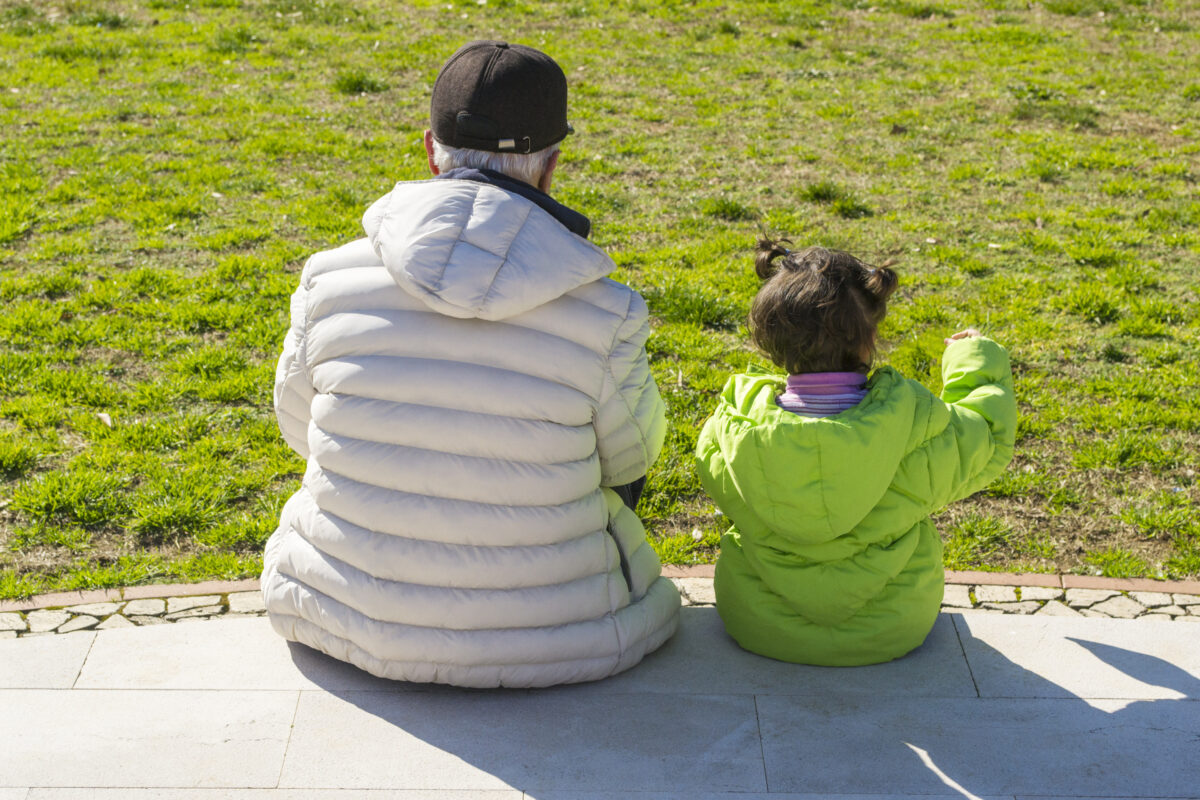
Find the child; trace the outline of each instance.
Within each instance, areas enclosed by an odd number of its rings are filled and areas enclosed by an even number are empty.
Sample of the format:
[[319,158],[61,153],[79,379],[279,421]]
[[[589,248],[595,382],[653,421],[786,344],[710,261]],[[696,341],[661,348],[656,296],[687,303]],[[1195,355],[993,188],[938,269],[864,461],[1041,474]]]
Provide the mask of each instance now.
[[780,242],[759,241],[756,268],[764,283],[752,304],[748,323],[754,342],[789,378],[753,372],[731,377],[697,443],[697,463],[702,483],[734,525],[722,538],[715,583],[717,606],[729,634],[748,650],[786,661],[823,665],[859,665],[892,660],[920,645],[934,623],[943,595],[942,547],[929,514],[986,486],[1012,458],[1017,412],[1007,351],[971,328],[945,339],[942,399],[887,366],[869,373],[876,346],[876,333],[898,279],[887,267],[871,268],[846,253],[814,247],[793,253]]

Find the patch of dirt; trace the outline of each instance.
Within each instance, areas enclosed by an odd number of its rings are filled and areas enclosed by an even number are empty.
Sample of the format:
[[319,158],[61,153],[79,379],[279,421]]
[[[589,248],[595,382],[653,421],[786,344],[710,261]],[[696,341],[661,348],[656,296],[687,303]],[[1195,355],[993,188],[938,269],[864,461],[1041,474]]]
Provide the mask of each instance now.
[[89,546],[82,550],[42,545],[17,551],[9,550],[14,534],[12,527],[15,515],[0,512],[0,568],[14,570],[19,575],[52,574],[67,570],[82,560],[95,565],[105,565],[115,563],[120,556],[130,555],[136,552],[131,540],[123,531],[104,531],[92,532]]

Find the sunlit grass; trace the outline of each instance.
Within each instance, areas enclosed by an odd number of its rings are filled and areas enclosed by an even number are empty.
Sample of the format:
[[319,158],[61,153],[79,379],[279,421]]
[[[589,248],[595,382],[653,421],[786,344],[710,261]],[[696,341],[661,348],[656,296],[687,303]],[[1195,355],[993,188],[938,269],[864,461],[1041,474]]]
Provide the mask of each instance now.
[[691,461],[697,433],[728,373],[765,362],[746,345],[745,313],[754,291],[752,244],[764,232],[847,250],[875,263],[893,261],[902,281],[882,332],[881,359],[937,391],[943,336],[971,324],[1010,347],[1021,411],[1016,465],[989,489],[940,515],[949,566],[1183,577],[1200,575],[1200,535],[1193,524],[1200,450],[1200,318],[1195,277],[1200,263],[1197,120],[1200,84],[1182,68],[1200,55],[1200,9],[1193,4],[1108,0],[889,2],[614,2],[259,0],[75,0],[61,6],[0,0],[0,127],[0,226],[0,598],[51,589],[252,575],[281,504],[298,483],[303,464],[281,444],[269,405],[273,370],[299,268],[309,253],[361,236],[362,210],[396,182],[428,174],[420,139],[436,69],[461,42],[490,36],[542,46],[562,62],[569,78],[574,135],[566,139],[554,196],[593,218],[595,239],[619,264],[614,276],[643,291],[653,314],[650,361],[668,405],[671,433],[640,507],[664,561],[712,560],[724,522],[700,490]]

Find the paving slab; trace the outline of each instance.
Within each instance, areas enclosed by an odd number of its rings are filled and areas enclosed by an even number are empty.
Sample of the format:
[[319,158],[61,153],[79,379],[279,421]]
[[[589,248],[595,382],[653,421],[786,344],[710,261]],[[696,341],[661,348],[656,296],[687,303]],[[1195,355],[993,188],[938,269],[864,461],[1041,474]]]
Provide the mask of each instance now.
[[1119,595],[1117,591],[1101,589],[1079,588],[1068,588],[1065,593],[1067,605],[1080,608],[1087,607]]
[[203,596],[171,597],[167,599],[167,613],[171,614],[199,607],[215,606],[220,607],[221,598],[217,595],[207,595]]
[[[506,790],[471,792],[452,791],[358,790],[254,789],[101,789],[56,788],[52,789],[33,789],[28,798],[21,794],[20,800],[523,800],[523,793],[517,790]],[[0,793],[0,800],[10,799]]]
[[1137,617],[1147,610],[1144,606],[1125,596],[1118,596],[1091,606],[1091,610],[1103,613],[1113,618],[1132,619]]
[[1020,594],[1023,601],[1033,600],[1037,601],[1060,600],[1064,595],[1064,590],[1060,588],[1042,587],[1022,587]]
[[758,697],[767,779],[773,792],[932,794],[958,787],[963,796],[1034,794],[1075,796],[1190,797],[1200,785],[1200,764],[1195,757],[1196,739],[1200,734],[1200,714],[1192,701],[1150,701],[1128,705],[1123,701],[1097,701],[1097,706],[1080,700],[847,698]]
[[1056,600],[1049,600],[1034,614],[1041,616],[1080,617],[1084,616],[1080,612]]
[[122,612],[127,616],[152,616],[165,613],[166,609],[166,604],[165,600],[156,598],[148,598],[146,599],[134,600],[126,604]]
[[[632,795],[633,800],[964,800],[962,794],[923,795],[919,798],[898,794],[868,794],[850,795],[846,794],[778,793],[731,793],[695,792],[649,792]],[[529,800],[630,800],[631,796],[628,792],[547,791],[525,794]],[[992,797],[982,797],[977,800],[1014,800],[1011,796],[1000,795]]]
[[42,636],[0,641],[0,689],[66,689],[71,687],[77,678],[92,645],[95,634],[89,632],[68,636]]
[[[424,690],[422,685],[385,681],[301,645],[291,645],[274,631],[266,618],[252,617],[204,625],[165,624],[146,628],[125,628],[99,632],[76,688],[115,689],[290,690],[324,688],[333,691],[344,689],[389,689],[393,691]],[[130,658],[130,652],[137,652],[138,658]]]
[[189,609],[167,614],[164,618],[170,621],[178,621],[186,619],[190,619],[215,616],[223,613],[224,607],[220,605],[209,605],[205,606],[194,607]]
[[280,783],[280,787],[395,788],[462,790],[520,788],[527,791],[561,789],[618,791],[766,791],[754,699],[750,696],[635,694],[606,696],[599,703],[595,694],[561,692],[463,691],[442,690],[425,693],[366,692],[302,693]]
[[986,585],[976,587],[974,592],[976,600],[980,603],[993,603],[1016,602],[1017,596],[1015,587],[1009,586]]
[[0,613],[0,631],[25,631],[29,628],[27,624],[20,614],[13,612]]
[[984,607],[990,609],[1010,614],[1032,614],[1039,610],[1041,606],[1038,602],[1030,600],[1018,602],[993,602],[983,603]]
[[71,618],[70,614],[64,611],[56,610],[37,610],[27,613],[26,618],[30,632],[48,632],[57,628]]
[[970,587],[965,585],[947,584],[944,588],[944,593],[942,605],[956,607],[964,607],[969,608],[974,606],[970,597]]
[[[1200,639],[1185,626],[1148,624],[1139,620],[1086,619],[1039,616],[959,615],[955,623],[980,696],[998,698],[1053,698],[1200,699]],[[1193,709],[1200,721],[1200,706]]]
[[716,601],[712,580],[701,578],[678,578],[673,581],[683,597],[689,604],[698,605],[714,605]]
[[0,770],[3,781],[12,785],[40,787],[275,787],[296,706],[295,692],[216,692],[0,690]]
[[118,602],[99,602],[72,606],[63,610],[76,614],[82,614],[100,617],[111,615],[120,609],[122,604]]
[[230,593],[227,598],[230,612],[235,613],[248,613],[265,611],[265,605],[261,591]]
[[[719,800],[874,800],[1024,797],[1196,797],[1200,779],[1200,638],[1193,626],[1170,621],[1028,617],[980,612],[941,615],[926,645],[901,660],[873,667],[834,669],[785,664],[744,652],[725,634],[715,608],[685,608],[678,636],[632,671],[602,682],[534,691],[475,691],[383,681],[277,636],[263,617],[25,638],[0,644],[0,800],[319,800],[517,800]],[[92,652],[64,652],[65,669],[44,648],[86,644]],[[56,689],[47,692],[22,684],[43,679]],[[5,689],[6,670],[17,688]]]
[[63,634],[90,629],[96,627],[100,621],[98,618],[86,615],[76,615],[57,629],[57,633]]
[[897,694],[907,696],[973,697],[977,695],[949,614],[940,614],[924,644],[906,656],[890,663],[851,668],[819,667],[786,663],[748,652],[726,634],[716,608],[688,607],[681,609],[681,628],[672,639],[632,670],[598,682],[565,688],[599,694],[638,692],[682,694],[751,694],[764,692],[803,695],[825,695],[831,693],[862,695]]
[[1167,606],[1172,604],[1172,599],[1170,594],[1162,592],[1144,592],[1134,591],[1129,593],[1131,598],[1146,607],[1150,607]]

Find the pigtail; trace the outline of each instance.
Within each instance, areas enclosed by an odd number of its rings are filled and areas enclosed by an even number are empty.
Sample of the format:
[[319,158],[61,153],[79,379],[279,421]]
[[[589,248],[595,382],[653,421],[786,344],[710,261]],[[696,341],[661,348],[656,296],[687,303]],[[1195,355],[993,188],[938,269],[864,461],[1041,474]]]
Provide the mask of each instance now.
[[784,244],[790,244],[790,240],[785,239],[773,240],[764,236],[758,240],[756,247],[755,267],[756,273],[761,280],[768,280],[779,271],[779,265],[773,262],[777,259],[786,257],[791,251]]
[[868,268],[863,286],[874,298],[878,303],[885,303],[898,286],[898,276],[889,266],[880,266],[878,267]]
[[764,282],[751,306],[748,325],[752,340],[774,363],[794,375],[813,372],[868,371],[874,356],[878,329],[887,312],[887,300],[897,288],[899,278],[888,262],[873,268],[846,252],[814,246],[795,251],[787,249],[788,239],[772,239],[764,234],[757,243],[755,264],[757,274]]

